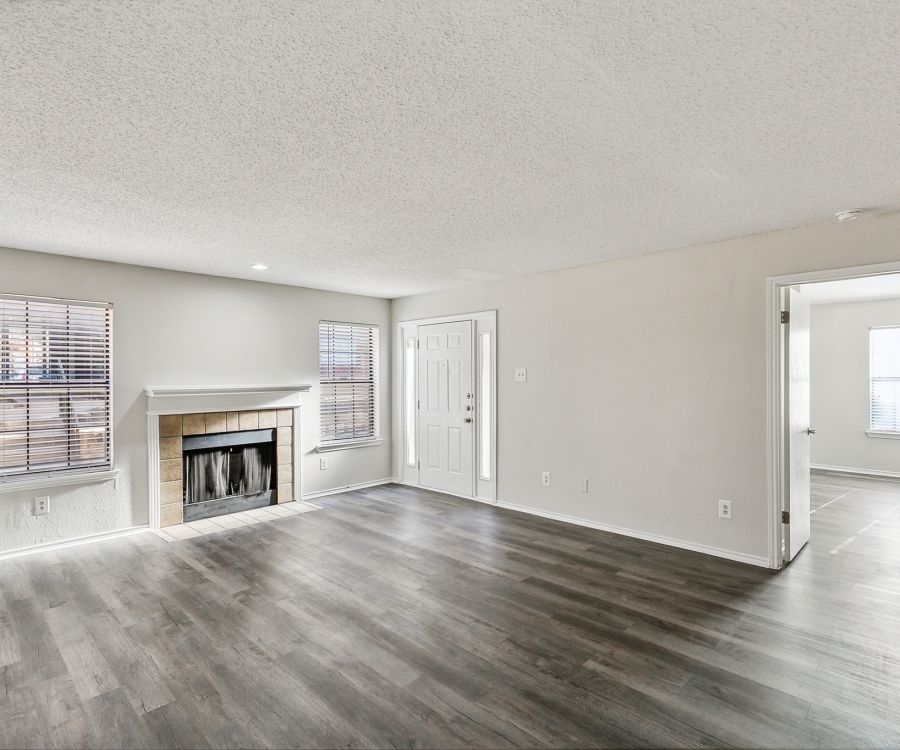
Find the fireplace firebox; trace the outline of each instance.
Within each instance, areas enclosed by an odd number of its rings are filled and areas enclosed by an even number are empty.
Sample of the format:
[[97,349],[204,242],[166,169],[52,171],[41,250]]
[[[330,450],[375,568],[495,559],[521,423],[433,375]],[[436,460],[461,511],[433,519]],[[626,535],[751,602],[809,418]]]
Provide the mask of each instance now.
[[276,429],[259,429],[189,436],[183,437],[183,488],[184,496],[183,517],[186,522],[265,506],[277,503],[277,470],[275,456]]

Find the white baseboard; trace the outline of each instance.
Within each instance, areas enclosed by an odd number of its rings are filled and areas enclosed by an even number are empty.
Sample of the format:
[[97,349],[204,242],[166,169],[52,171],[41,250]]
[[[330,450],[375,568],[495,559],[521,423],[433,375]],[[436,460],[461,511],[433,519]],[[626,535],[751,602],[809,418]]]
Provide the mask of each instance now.
[[900,472],[895,472],[870,469],[863,469],[851,467],[834,466],[828,465],[812,464],[811,469],[813,470],[836,473],[885,478],[892,478],[896,479],[900,478]]
[[501,501],[497,505],[502,508],[572,524],[609,532],[620,535],[714,556],[760,567],[769,568],[769,559],[765,556],[755,556],[715,547],[657,535],[632,529],[615,526],[565,514],[541,510],[526,506]]
[[62,549],[75,546],[118,538],[148,531],[150,527],[148,523],[144,525],[84,536],[57,542],[53,542],[15,549],[0,553],[0,560],[4,560],[17,557],[49,551]]
[[396,480],[390,477],[369,482],[353,484],[316,492],[312,493],[302,494],[300,500],[305,501],[327,496],[362,489],[368,488],[391,483]]

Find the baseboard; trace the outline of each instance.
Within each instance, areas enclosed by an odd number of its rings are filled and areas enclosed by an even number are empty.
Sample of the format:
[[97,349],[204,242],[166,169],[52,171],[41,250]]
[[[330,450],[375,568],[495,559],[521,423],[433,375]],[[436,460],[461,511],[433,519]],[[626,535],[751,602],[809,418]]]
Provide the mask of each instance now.
[[526,506],[501,501],[497,505],[502,508],[563,522],[595,529],[633,538],[727,559],[755,566],[769,568],[769,557],[750,555],[720,548],[652,534],[645,532],[598,522],[583,518],[555,512],[545,511]]
[[883,478],[900,479],[900,472],[896,472],[848,467],[826,465],[812,464],[811,469],[817,471],[842,474],[847,474],[857,476],[865,476]]
[[353,484],[307,494],[302,494],[300,499],[304,501],[341,493],[368,488],[391,483],[396,481],[391,477],[368,482]]
[[97,534],[88,535],[58,542],[53,542],[15,549],[0,553],[0,560],[4,560],[17,557],[49,551],[62,549],[90,543],[108,540],[145,532],[151,528],[146,524]]

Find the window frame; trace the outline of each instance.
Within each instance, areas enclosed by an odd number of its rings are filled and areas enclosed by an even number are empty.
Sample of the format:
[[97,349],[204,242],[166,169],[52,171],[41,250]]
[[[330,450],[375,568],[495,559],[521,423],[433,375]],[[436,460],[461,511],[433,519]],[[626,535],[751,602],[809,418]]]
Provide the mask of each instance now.
[[[880,437],[896,439],[900,439],[900,429],[888,430],[875,427],[873,420],[874,413],[873,390],[873,384],[876,378],[872,373],[873,355],[873,332],[883,330],[896,330],[900,335],[900,325],[885,325],[883,326],[870,326],[868,332],[868,395],[868,417],[866,434],[870,437]],[[881,382],[893,382],[900,383],[900,375],[888,377],[880,377],[876,379]],[[894,424],[900,424],[900,420],[896,420]]]
[[[106,443],[107,460],[100,464],[89,466],[69,466],[50,469],[37,469],[14,474],[0,475],[0,494],[22,490],[56,486],[81,484],[118,478],[119,471],[115,468],[114,441],[115,422],[114,401],[114,303],[0,292],[0,299],[22,301],[30,303],[76,307],[100,308],[108,311],[106,319],[107,346],[106,412],[108,416]],[[4,366],[2,360],[2,344],[5,334],[0,326],[0,371]],[[50,380],[45,387],[52,388],[55,381]],[[4,381],[0,380],[0,388]]]
[[[373,445],[382,443],[381,430],[381,326],[377,324],[320,319],[318,324],[317,331],[318,364],[319,372],[319,435],[317,453]],[[323,326],[344,326],[369,329],[374,332],[375,337],[371,367],[371,380],[373,407],[372,425],[373,435],[364,437],[326,438],[323,434],[323,403],[322,392],[325,385],[333,383],[356,382],[351,380],[322,380],[321,375],[322,362],[321,331]]]

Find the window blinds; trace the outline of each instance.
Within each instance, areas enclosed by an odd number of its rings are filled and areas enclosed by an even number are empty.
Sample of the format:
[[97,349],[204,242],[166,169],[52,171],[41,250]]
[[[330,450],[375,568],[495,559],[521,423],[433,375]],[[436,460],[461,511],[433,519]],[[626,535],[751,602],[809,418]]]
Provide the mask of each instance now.
[[378,361],[378,328],[374,326],[327,322],[319,324],[320,408],[321,440],[326,443],[378,437],[377,385]]
[[0,480],[28,474],[111,467],[111,305],[14,296],[0,296]]
[[870,328],[870,430],[878,432],[900,432],[900,327]]

